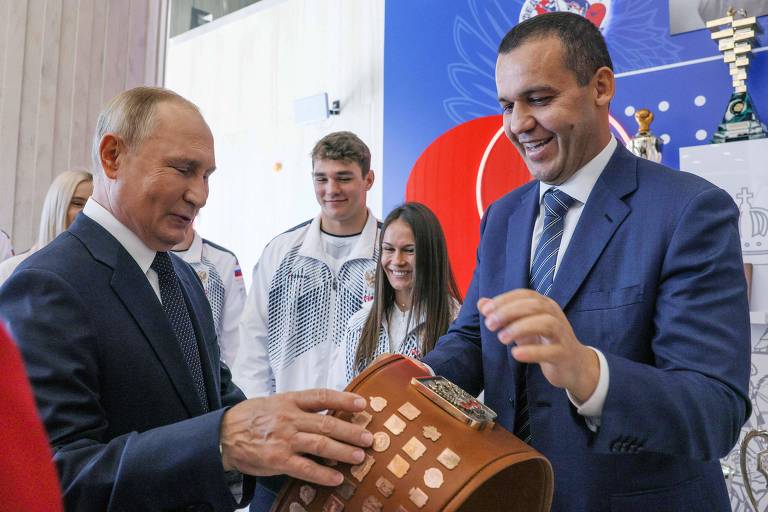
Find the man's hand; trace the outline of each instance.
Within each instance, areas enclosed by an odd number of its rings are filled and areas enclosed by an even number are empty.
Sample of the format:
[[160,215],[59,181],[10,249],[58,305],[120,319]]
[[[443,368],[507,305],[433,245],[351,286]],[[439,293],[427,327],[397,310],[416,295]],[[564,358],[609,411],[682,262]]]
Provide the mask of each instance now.
[[515,344],[512,350],[512,356],[521,363],[540,363],[543,374],[552,385],[567,389],[577,400],[584,402],[591,396],[597,385],[600,373],[599,360],[595,352],[582,344],[576,337],[568,320],[558,304],[550,298],[528,289],[518,289],[497,296],[492,299],[482,298],[477,302],[478,311],[485,316],[485,324],[488,329],[497,332],[498,339],[506,345]]
[[360,463],[364,457],[363,448],[372,445],[372,434],[360,426],[318,412],[328,409],[355,412],[364,410],[366,403],[363,398],[355,394],[324,389],[314,389],[305,391],[279,394],[268,397],[249,399],[233,407],[224,414],[220,434],[222,450],[222,461],[225,471],[236,470],[242,473],[257,476],[285,474],[322,485],[333,486],[342,484],[343,478],[340,472],[317,463],[305,455],[313,455],[352,464]]

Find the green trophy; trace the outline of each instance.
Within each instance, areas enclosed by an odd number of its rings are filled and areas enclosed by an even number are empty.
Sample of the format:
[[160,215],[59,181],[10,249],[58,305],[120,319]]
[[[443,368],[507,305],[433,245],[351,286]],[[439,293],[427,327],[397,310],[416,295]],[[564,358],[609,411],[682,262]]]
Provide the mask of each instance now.
[[[746,17],[746,13],[743,9],[736,12],[732,7],[725,17],[706,22],[706,27],[712,31],[711,38],[718,42],[719,49],[723,54],[724,60],[729,66],[733,89],[725,114],[712,138],[711,143],[719,143],[768,137],[768,131],[763,123],[759,121],[746,85],[749,58],[752,48],[752,43],[755,37],[756,17]],[[743,16],[737,19],[737,15]]]

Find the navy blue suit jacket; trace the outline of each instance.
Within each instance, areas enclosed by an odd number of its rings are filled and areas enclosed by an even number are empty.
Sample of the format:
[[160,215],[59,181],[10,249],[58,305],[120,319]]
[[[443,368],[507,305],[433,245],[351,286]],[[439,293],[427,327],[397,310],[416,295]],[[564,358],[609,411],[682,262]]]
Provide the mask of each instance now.
[[747,395],[750,357],[749,317],[738,230],[738,212],[729,195],[701,178],[641,160],[619,146],[594,187],[558,269],[551,296],[565,312],[579,340],[602,351],[608,361],[610,380],[600,428],[593,434],[563,391],[549,384],[538,365],[520,365],[481,321],[476,307],[477,299],[528,286],[532,232],[539,205],[539,182],[526,183],[490,206],[483,219],[475,273],[459,317],[423,362],[474,394],[485,388],[485,402],[499,414],[499,423],[512,431],[518,372],[525,367],[534,446],[551,460],[555,475],[554,510],[594,511],[731,510],[718,458],[726,455],[738,439],[740,428],[751,413]]
[[[80,215],[70,228],[46,247],[29,257],[0,289],[0,312],[19,344],[54,453],[68,510],[86,511],[123,510],[197,510],[234,510],[236,503],[225,480],[219,448],[219,427],[224,408],[246,398],[232,382],[229,370],[221,364],[210,309],[199,280],[189,266],[176,256],[171,256],[195,328],[211,412],[204,414],[190,373],[169,322],[144,273],[130,255],[106,230],[84,215]],[[246,494],[254,483],[246,478]]]

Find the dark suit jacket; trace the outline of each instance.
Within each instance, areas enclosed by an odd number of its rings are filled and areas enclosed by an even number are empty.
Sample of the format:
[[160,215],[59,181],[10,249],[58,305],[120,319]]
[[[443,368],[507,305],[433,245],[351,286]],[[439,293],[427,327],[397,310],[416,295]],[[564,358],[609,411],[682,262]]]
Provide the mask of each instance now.
[[474,278],[458,318],[423,362],[474,394],[484,389],[487,404],[498,413],[501,425],[512,431],[518,371],[526,369],[534,446],[551,460],[555,474],[554,510],[602,511],[731,510],[718,459],[729,453],[751,411],[747,396],[750,355],[749,317],[738,230],[738,212],[729,195],[702,179],[637,158],[619,146],[594,187],[560,265],[550,295],[565,312],[579,340],[602,351],[608,361],[610,381],[599,430],[594,434],[569,402],[565,392],[550,385],[537,365],[522,366],[482,323],[475,305],[479,297],[491,297],[513,289],[528,287],[531,238],[539,202],[539,182],[527,183],[493,204],[485,213]]
[[[169,322],[147,278],[129,254],[106,230],[82,214],[65,233],[26,260],[0,290],[0,316],[5,318],[22,351],[40,412],[54,450],[68,511],[202,509],[206,510],[233,510],[236,504],[224,477],[219,448],[219,426],[225,407],[245,399],[244,394],[232,383],[229,370],[221,364],[210,309],[199,281],[189,266],[176,256],[171,256],[195,328],[211,412],[204,414],[190,374]],[[246,478],[246,488],[252,487],[252,481]]]

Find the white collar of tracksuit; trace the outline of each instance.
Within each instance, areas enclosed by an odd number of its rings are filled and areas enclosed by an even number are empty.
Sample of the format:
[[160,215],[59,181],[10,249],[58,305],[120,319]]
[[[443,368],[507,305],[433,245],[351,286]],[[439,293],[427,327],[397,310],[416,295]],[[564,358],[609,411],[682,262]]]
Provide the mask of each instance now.
[[173,251],[186,262],[190,264],[195,263],[201,263],[203,255],[203,238],[195,231],[193,240],[189,248],[184,251]]
[[[360,236],[358,240],[347,257],[346,261],[357,259],[370,259],[374,257],[376,249],[378,229],[378,220],[368,208],[367,213],[367,219]],[[306,257],[321,261],[326,262],[327,258],[323,245],[321,227],[321,215],[317,215],[312,221],[307,231],[298,253],[299,256]]]

